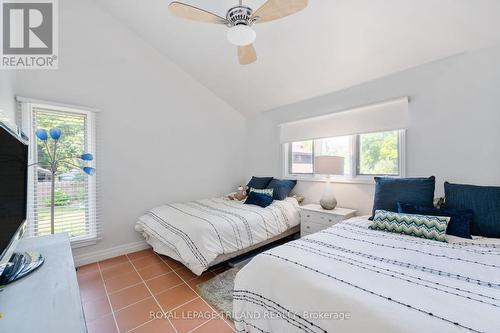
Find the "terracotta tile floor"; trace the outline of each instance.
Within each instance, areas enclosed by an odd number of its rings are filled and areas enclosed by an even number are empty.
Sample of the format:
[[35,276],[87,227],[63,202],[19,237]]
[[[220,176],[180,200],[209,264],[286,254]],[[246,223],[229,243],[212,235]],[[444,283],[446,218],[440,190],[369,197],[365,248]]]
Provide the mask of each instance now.
[[[197,294],[196,285],[205,281],[224,271],[224,267],[206,272],[201,276],[197,277],[181,264],[167,257],[158,255],[151,250],[145,250],[113,258],[80,267],[77,274],[86,319],[89,333],[122,333],[126,332],[143,333],[185,333],[189,332],[198,333],[219,333],[234,332],[234,326],[232,322],[226,319]],[[152,318],[151,312],[159,313],[160,317]]]

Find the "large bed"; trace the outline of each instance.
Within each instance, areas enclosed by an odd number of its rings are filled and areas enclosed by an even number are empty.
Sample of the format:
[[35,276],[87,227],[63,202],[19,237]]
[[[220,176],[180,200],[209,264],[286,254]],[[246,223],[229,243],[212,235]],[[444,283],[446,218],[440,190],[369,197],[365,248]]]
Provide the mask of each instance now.
[[333,332],[500,332],[500,243],[498,239],[484,239],[466,240],[450,236],[447,243],[369,229],[370,222],[367,218],[357,217],[336,225],[328,229],[272,249],[257,256],[237,274],[234,290],[234,314],[235,324],[238,332],[307,332],[312,333]]
[[165,205],[153,209],[141,217],[137,223],[135,229],[143,234],[146,240],[153,248],[155,252],[168,256],[181,262],[193,272],[198,275],[212,266],[276,240],[298,232],[300,221],[299,205],[296,199],[289,197],[284,200],[275,200],[272,204],[265,208],[223,198],[206,199],[190,202]]

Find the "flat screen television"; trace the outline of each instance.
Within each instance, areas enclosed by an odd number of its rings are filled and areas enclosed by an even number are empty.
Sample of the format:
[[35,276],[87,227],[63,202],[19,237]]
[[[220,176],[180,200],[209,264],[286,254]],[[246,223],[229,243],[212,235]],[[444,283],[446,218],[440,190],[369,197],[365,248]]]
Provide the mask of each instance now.
[[2,263],[7,259],[5,257],[12,242],[21,236],[26,219],[27,209],[28,154],[28,146],[27,141],[4,124],[0,122],[0,263]]
[[15,244],[17,239],[22,236],[26,220],[27,214],[28,170],[28,141],[25,136],[12,130],[4,124],[0,122],[0,288],[17,280],[33,272],[44,263],[44,258],[40,253],[31,251],[29,252],[14,252],[17,247]]

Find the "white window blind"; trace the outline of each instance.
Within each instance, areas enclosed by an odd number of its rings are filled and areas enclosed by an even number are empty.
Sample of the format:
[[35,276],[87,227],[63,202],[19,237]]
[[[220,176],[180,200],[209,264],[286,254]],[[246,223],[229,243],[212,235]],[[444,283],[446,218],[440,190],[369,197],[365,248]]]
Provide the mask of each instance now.
[[319,138],[324,138],[337,137],[356,134],[387,131],[407,128],[410,121],[410,114],[408,106],[408,97],[393,100],[325,115],[292,122],[284,123],[280,125],[280,139],[281,143],[287,143]]
[[[25,102],[20,102],[22,128],[30,139],[30,164],[34,164],[29,171],[28,212],[27,231],[30,236],[46,235],[51,233],[51,174],[45,147],[42,141],[38,140],[35,135],[36,129],[45,129],[58,128],[62,130],[62,135],[57,144],[57,159],[63,159],[58,165],[58,171],[55,177],[55,214],[54,233],[60,233],[64,232],[69,234],[73,246],[82,246],[96,241],[100,236],[99,213],[97,204],[98,186],[98,173],[94,176],[90,176],[81,171],[84,165],[96,168],[96,114],[92,111],[71,107],[56,105]],[[78,158],[84,151],[93,154],[94,160],[90,162],[84,162]],[[53,152],[52,141],[48,140],[49,147]]]

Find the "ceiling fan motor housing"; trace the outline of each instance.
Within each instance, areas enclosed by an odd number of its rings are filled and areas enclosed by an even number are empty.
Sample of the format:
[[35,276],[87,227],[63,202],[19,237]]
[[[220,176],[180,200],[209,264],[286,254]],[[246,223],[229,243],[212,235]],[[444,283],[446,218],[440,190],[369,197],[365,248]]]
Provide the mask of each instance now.
[[243,25],[250,26],[255,23],[256,19],[252,17],[253,11],[251,8],[244,6],[237,6],[228,10],[226,17],[229,26]]

